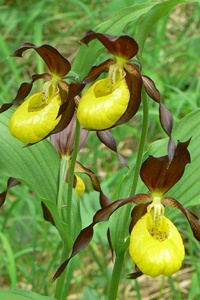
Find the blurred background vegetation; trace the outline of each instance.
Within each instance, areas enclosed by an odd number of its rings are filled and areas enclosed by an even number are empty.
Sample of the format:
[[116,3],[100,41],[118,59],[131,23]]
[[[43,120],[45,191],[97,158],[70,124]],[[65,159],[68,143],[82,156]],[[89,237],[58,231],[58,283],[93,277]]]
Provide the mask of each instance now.
[[[33,51],[24,52],[23,58],[8,57],[18,47],[26,41],[38,45],[46,43],[55,47],[67,58],[72,62],[80,46],[79,41],[86,31],[109,19],[122,8],[135,4],[151,2],[143,0],[106,0],[102,1],[74,0],[64,1],[45,0],[41,1],[18,0],[14,1],[0,1],[0,62],[1,66],[0,85],[0,103],[9,102],[13,100],[21,83],[30,80],[32,74],[45,72],[45,66],[39,56]],[[2,288],[18,287],[32,290],[39,293],[53,295],[54,285],[51,284],[51,278],[60,262],[60,252],[61,246],[56,230],[43,220],[41,207],[39,199],[25,186],[21,185],[9,192],[6,203],[1,209],[0,225],[1,233],[0,270],[1,268],[0,284]],[[200,105],[200,62],[199,58],[200,40],[200,24],[199,20],[200,10],[200,3],[191,3],[179,5],[155,25],[144,47],[142,73],[152,78],[161,93],[163,102],[172,112],[175,122]],[[126,274],[131,273],[134,267],[128,255],[125,262],[119,293],[119,299],[141,299],[145,300],[154,299],[199,299],[200,295],[199,281],[200,277],[200,245],[193,240],[191,232],[185,220],[179,215],[176,222],[186,244],[186,256],[183,268],[176,274],[168,278],[160,277],[153,279],[145,275],[134,281],[126,280]],[[94,239],[89,247],[73,259],[68,271],[71,281],[68,299],[104,299],[107,291],[107,283],[112,270],[111,254],[105,236],[107,224],[100,224],[96,226]],[[99,175],[103,189],[112,199],[116,199],[120,182],[128,170],[119,163],[115,154],[107,150],[92,133],[80,154],[80,161]],[[112,130],[118,145],[118,151],[133,165],[140,137],[141,119],[141,110],[129,123]],[[98,195],[92,191],[91,186],[87,178],[83,178],[86,183],[87,188],[82,200],[82,206],[83,226],[87,225],[92,220],[92,215],[98,207]],[[157,106],[153,101],[149,100],[149,107],[150,117],[147,146],[153,141],[165,136],[159,125]],[[124,29],[124,33],[133,37],[136,23],[132,22]],[[0,190],[4,190],[6,178],[0,178]],[[37,89],[40,82],[35,85]],[[197,207],[196,213],[200,214]],[[74,268],[75,272],[70,271]]]

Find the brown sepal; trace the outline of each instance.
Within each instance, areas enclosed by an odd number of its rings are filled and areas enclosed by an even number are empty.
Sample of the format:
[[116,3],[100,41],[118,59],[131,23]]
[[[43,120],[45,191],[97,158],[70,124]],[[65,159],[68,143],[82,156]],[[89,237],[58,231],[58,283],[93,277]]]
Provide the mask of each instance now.
[[[74,99],[72,99],[68,102],[65,103],[67,104],[65,109],[62,113],[61,118],[59,122],[53,130],[52,130],[50,134],[58,133],[59,132],[63,130],[68,126],[72,119],[75,111],[75,104]],[[59,114],[58,115],[59,117]]]
[[130,59],[136,55],[138,51],[138,45],[136,41],[132,38],[126,35],[119,36],[115,36],[107,34],[98,33],[91,30],[89,30],[84,36],[81,40],[81,42],[87,44],[87,46],[91,40],[97,39],[106,47],[108,51],[116,57],[121,57],[128,61]]
[[151,197],[149,195],[145,195],[144,194],[144,199],[145,201],[145,196],[146,196],[146,202],[136,205],[133,209],[131,215],[131,219],[132,217],[129,229],[130,234],[133,228],[141,217],[147,212],[147,207],[151,201]]
[[60,107],[59,111],[58,116],[62,115],[68,107],[68,106],[70,102],[70,106],[72,102],[77,106],[76,102],[80,101],[79,100],[79,98],[78,94],[82,91],[85,86],[85,84],[81,83],[73,83],[67,86],[69,87],[68,91],[68,94],[66,99],[62,104]]
[[175,199],[171,197],[164,197],[163,199],[163,203],[164,205],[177,208],[185,215],[189,222],[191,228],[193,232],[194,237],[199,241],[200,241],[200,221],[197,216],[187,209]]
[[54,47],[45,44],[40,46],[35,46],[34,44],[30,43],[25,43],[16,50],[10,55],[13,56],[22,57],[23,52],[30,49],[34,49],[40,56],[43,60],[50,71],[51,73],[55,74],[59,77],[61,78],[65,76],[70,70],[71,66],[68,60],[61,55]]
[[119,125],[127,122],[135,115],[139,108],[141,101],[141,95],[142,81],[140,73],[138,69],[133,64],[127,63],[125,67],[126,75],[125,79],[129,89],[130,94],[130,98],[129,103],[127,109],[120,119],[115,123],[115,125]]
[[140,175],[142,180],[152,193],[155,192],[159,192],[163,194],[167,192],[170,188],[178,182],[183,175],[186,164],[190,162],[190,155],[188,150],[187,150],[190,140],[182,143],[179,141],[175,151],[174,157],[170,163],[168,156],[154,157],[150,155],[144,162],[141,167],[140,171]]

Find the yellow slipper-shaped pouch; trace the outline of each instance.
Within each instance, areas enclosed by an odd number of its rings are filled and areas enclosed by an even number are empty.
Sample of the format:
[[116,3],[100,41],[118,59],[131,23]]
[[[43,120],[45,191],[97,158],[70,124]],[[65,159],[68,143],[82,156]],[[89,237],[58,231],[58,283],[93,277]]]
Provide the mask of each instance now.
[[119,80],[113,85],[110,80],[108,78],[99,80],[95,83],[84,93],[79,102],[77,112],[77,117],[80,123],[85,129],[96,130],[104,130],[114,126],[116,122],[120,119],[127,109],[129,103],[130,97],[130,93],[125,79],[123,78]]
[[161,222],[157,228],[154,227],[154,222],[152,217],[150,213],[146,213],[136,224],[133,228],[130,239],[129,252],[132,258],[135,263],[143,273],[155,277],[161,275],[169,276],[176,272],[180,269],[185,253],[184,246],[180,235],[177,229],[173,223],[163,215],[161,218]]
[[12,135],[16,138],[23,142],[30,143],[35,143],[41,140],[51,132],[55,127],[59,123],[60,117],[57,118],[58,113],[61,103],[59,92],[54,94],[48,98],[44,98],[42,91],[33,95],[23,102],[16,110],[13,114],[10,120],[9,125],[9,129]]

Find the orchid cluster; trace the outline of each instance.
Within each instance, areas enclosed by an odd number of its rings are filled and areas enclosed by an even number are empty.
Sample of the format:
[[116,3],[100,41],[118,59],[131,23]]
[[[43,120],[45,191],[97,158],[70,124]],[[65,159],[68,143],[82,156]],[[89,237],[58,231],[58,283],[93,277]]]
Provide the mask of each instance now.
[[[44,61],[49,71],[42,74],[34,74],[31,81],[22,83],[14,100],[10,103],[3,104],[0,111],[3,112],[15,104],[21,103],[10,118],[9,129],[12,135],[29,146],[48,138],[57,150],[61,160],[67,159],[69,169],[74,148],[76,123],[81,125],[78,151],[81,149],[90,131],[95,131],[100,141],[117,154],[121,162],[127,166],[125,159],[118,153],[115,140],[111,133],[110,129],[128,122],[136,115],[140,106],[142,97],[142,89],[146,92],[149,97],[159,105],[159,110],[160,123],[169,138],[167,155],[160,157],[149,156],[142,164],[140,170],[140,177],[150,192],[145,194],[141,193],[132,195],[127,198],[111,201],[102,191],[98,177],[90,170],[77,161],[75,162],[73,186],[80,197],[85,189],[84,183],[78,174],[85,173],[90,177],[93,187],[100,195],[101,208],[96,213],[91,224],[82,230],[75,241],[70,255],[62,264],[54,275],[54,279],[60,276],[73,256],[89,244],[93,235],[93,227],[99,222],[108,220],[113,213],[121,207],[129,203],[134,204],[131,215],[129,252],[137,270],[127,277],[134,278],[144,274],[154,277],[161,275],[169,276],[179,270],[184,258],[185,252],[182,239],[176,227],[165,215],[165,207],[169,206],[179,209],[187,218],[196,239],[200,241],[200,222],[197,217],[174,198],[164,195],[182,178],[186,165],[191,162],[188,147],[190,140],[175,144],[172,137],[173,118],[169,110],[161,103],[160,94],[154,83],[148,76],[141,74],[138,62],[132,62],[138,51],[138,46],[135,40],[127,35],[113,36],[92,31],[88,31],[80,41],[87,45],[93,40],[97,40],[105,47],[112,57],[93,67],[84,79],[78,82],[66,82],[67,75],[71,68],[69,61],[60,54],[56,49],[49,45],[36,46],[29,43],[24,44],[11,55],[21,57],[26,50],[34,49]],[[45,80],[42,90],[28,97],[33,85],[39,79]],[[68,182],[68,168],[64,179]],[[45,213],[46,219],[50,220],[49,214]],[[108,240],[112,248],[112,239]],[[42,207],[47,213],[47,208]]]

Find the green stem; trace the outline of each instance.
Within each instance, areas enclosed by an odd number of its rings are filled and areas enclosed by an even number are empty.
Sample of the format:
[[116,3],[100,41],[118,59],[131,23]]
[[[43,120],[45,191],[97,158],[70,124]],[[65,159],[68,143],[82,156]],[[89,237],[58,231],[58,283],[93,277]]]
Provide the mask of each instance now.
[[64,221],[64,216],[62,210],[63,212],[63,195],[65,183],[67,169],[68,167],[68,159],[65,157],[63,157],[60,164],[59,179],[58,194],[57,201],[57,205],[60,218],[60,219]]
[[75,134],[74,147],[72,157],[70,163],[69,174],[68,179],[68,183],[67,202],[67,206],[66,217],[67,223],[69,224],[69,228],[70,230],[71,219],[72,201],[73,185],[74,179],[74,175],[75,165],[77,157],[79,145],[80,129],[80,125],[77,119],[76,124],[76,130]]
[[113,300],[117,299],[117,295],[119,283],[122,267],[124,259],[124,253],[123,255],[117,256],[116,257],[113,270],[112,276],[110,284],[110,288],[108,296],[108,300]]
[[[78,152],[79,145],[80,127],[78,120],[77,120],[76,124],[76,128],[74,146],[72,157],[70,162],[69,171],[68,181],[67,198],[67,202],[66,209],[64,212],[64,216],[61,211],[63,202],[62,203],[66,175],[66,171],[68,166],[68,162],[67,158],[64,158],[61,162],[61,166],[59,182],[58,201],[59,208],[62,219],[66,224],[67,231],[70,233],[71,223],[73,221],[71,217],[72,213],[72,196],[73,190],[74,172],[76,160]],[[66,276],[67,272],[67,268],[62,273],[57,280],[56,285],[54,297],[57,299],[61,300],[65,300],[67,291],[66,292],[65,285],[66,285],[65,280],[67,281]],[[65,239],[67,240],[63,241],[64,245],[61,260],[61,264],[68,257],[71,251],[72,244],[71,243],[71,239]],[[68,236],[67,232],[66,233]]]
[[146,137],[148,128],[148,102],[147,95],[143,87],[142,91],[142,95],[143,111],[143,121],[141,135],[138,151],[137,156],[136,162],[134,170],[133,184],[132,187],[130,194],[130,196],[135,194],[136,192],[138,182],[142,160],[143,155],[146,141]]
[[[138,181],[139,177],[139,173],[142,161],[143,154],[146,141],[146,138],[148,126],[148,105],[147,96],[145,91],[143,87],[142,91],[143,111],[143,122],[142,126],[141,137],[137,155],[135,167],[132,176],[133,174],[133,183],[130,195],[134,195],[136,191]],[[111,279],[109,292],[108,296],[108,300],[116,300],[120,277],[124,258],[125,250],[124,251],[124,252],[117,256],[116,257],[113,270]],[[125,249],[127,248],[126,246]]]
[[[56,282],[56,286],[54,296],[54,298],[60,300],[65,300],[66,298],[66,294],[65,296],[63,292],[65,279],[66,277],[67,270],[66,268],[58,278]],[[64,247],[61,259],[61,264],[66,258],[66,254],[65,249]]]

